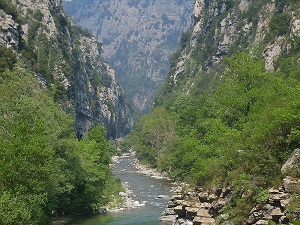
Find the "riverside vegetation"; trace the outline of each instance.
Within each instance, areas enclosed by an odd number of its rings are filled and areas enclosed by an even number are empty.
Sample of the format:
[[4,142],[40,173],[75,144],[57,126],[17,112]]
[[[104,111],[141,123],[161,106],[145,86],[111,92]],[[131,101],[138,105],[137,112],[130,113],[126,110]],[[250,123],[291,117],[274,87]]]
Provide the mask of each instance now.
[[[131,145],[141,160],[169,174],[175,180],[183,180],[206,189],[213,187],[231,187],[231,201],[224,207],[224,212],[229,215],[229,220],[235,225],[243,224],[253,206],[264,203],[268,198],[267,191],[270,186],[278,186],[283,177],[280,168],[295,148],[299,147],[300,136],[299,93],[300,95],[299,35],[291,32],[291,22],[299,16],[299,1],[293,0],[278,1],[252,0],[248,10],[242,12],[242,23],[237,25],[229,19],[232,26],[241,27],[253,23],[251,29],[244,29],[248,38],[255,33],[255,27],[260,22],[252,15],[267,3],[274,4],[277,9],[270,17],[268,34],[254,48],[247,49],[248,40],[238,40],[237,44],[224,43],[218,55],[212,56],[209,52],[216,52],[222,40],[214,35],[217,25],[227,18],[219,12],[233,12],[232,8],[237,6],[238,1],[198,1],[208,8],[218,6],[215,13],[217,21],[213,21],[209,10],[202,16],[194,17],[207,23],[206,30],[197,34],[190,29],[181,36],[180,48],[171,58],[171,68],[165,83],[157,97],[151,114],[143,116],[123,145]],[[74,118],[64,111],[74,113],[74,102],[97,109],[99,101],[80,101],[74,97],[78,91],[87,98],[101,89],[109,88],[110,78],[103,74],[100,79],[86,59],[91,59],[90,55],[81,55],[80,48],[73,47],[93,38],[83,30],[70,24],[58,11],[52,10],[49,17],[54,19],[56,26],[47,27],[48,22],[40,26],[37,22],[44,18],[41,11],[34,12],[29,10],[33,18],[18,16],[17,12],[10,6],[11,1],[1,1],[1,8],[23,23],[30,24],[27,34],[29,38],[27,42],[19,38],[18,49],[20,58],[16,58],[16,50],[0,47],[0,138],[0,223],[5,225],[12,224],[50,224],[52,215],[65,215],[96,211],[108,202],[113,193],[120,192],[120,183],[112,178],[109,163],[114,150],[106,140],[104,128],[97,126],[80,141],[76,139],[74,128]],[[274,70],[267,71],[261,51],[271,44],[277,47],[279,36],[287,38],[288,46],[272,64]],[[290,201],[291,221],[299,220],[299,189]],[[75,78],[75,71],[86,72],[79,83]],[[300,179],[300,170],[296,168],[288,174]],[[78,115],[90,116],[95,113],[84,114],[84,107],[78,107]],[[176,74],[182,59],[186,60],[183,71]],[[55,28],[57,32],[49,39],[45,32]],[[81,90],[75,89],[88,80],[92,88],[87,85]],[[71,83],[70,89],[64,88],[63,82],[65,79]],[[55,71],[55,64],[64,69]],[[35,31],[44,31],[35,36]],[[55,5],[59,1],[48,1]],[[212,63],[212,59],[217,59],[218,63]],[[249,51],[238,52],[242,48]],[[33,0],[34,4],[43,2]],[[82,47],[88,52],[92,49]],[[54,77],[63,72],[63,76]],[[290,14],[289,9],[296,10]]]
[[[34,12],[29,10],[32,14],[25,17],[16,10],[11,1],[4,0],[0,2],[0,22],[5,24],[0,28],[1,41],[8,40],[6,44],[0,45],[0,209],[0,225],[24,225],[51,224],[54,217],[79,215],[98,212],[100,208],[111,202],[117,205],[121,200],[118,195],[123,189],[119,180],[113,178],[110,166],[111,156],[116,152],[111,143],[107,141],[107,130],[100,125],[96,126],[79,141],[76,136],[75,121],[75,111],[74,101],[79,105],[81,104],[75,99],[76,85],[75,69],[79,66],[80,59],[78,59],[79,50],[78,43],[82,35],[90,35],[79,27],[73,26],[57,11],[53,12],[56,24],[60,30],[59,35],[48,39],[45,26],[39,23],[44,19],[41,11]],[[96,84],[91,84],[96,88],[110,86],[111,79],[105,73],[101,76],[94,67],[94,77],[99,76]],[[30,22],[28,32],[29,42],[23,39],[22,25]],[[65,68],[58,73],[63,77],[57,77],[57,63],[63,63]],[[62,80],[68,76],[70,83],[68,91],[64,86]],[[31,4],[43,4],[40,0]],[[14,20],[19,23],[15,29]],[[67,41],[72,38],[75,42],[71,43]],[[85,69],[89,70],[89,65],[85,65]],[[71,33],[66,32],[66,25]],[[43,28],[45,32],[38,33]]]
[[[114,151],[110,143],[106,141],[106,133],[103,127],[98,126],[92,129],[87,136],[80,141],[77,140],[74,129],[74,118],[62,111],[58,104],[54,102],[47,91],[41,88],[40,84],[30,71],[18,62],[12,69],[10,63],[16,61],[11,53],[12,57],[6,65],[1,56],[0,88],[0,125],[0,135],[1,139],[0,146],[0,224],[6,225],[11,224],[51,224],[51,216],[70,215],[93,212],[97,212],[100,207],[111,201],[113,193],[117,195],[122,189],[119,181],[112,178],[111,171],[109,164]],[[6,55],[2,50],[0,56]]]

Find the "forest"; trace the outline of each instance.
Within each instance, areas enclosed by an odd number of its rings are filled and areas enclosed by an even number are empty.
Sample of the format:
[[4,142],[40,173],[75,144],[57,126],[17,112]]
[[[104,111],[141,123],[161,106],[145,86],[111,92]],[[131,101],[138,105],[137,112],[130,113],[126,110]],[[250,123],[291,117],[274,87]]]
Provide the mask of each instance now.
[[17,59],[11,49],[0,48],[0,63],[1,67],[0,76],[0,161],[0,224],[6,225],[10,224],[23,225],[51,224],[54,217],[64,215],[76,215],[96,212],[103,206],[114,200],[122,189],[120,181],[113,178],[110,166],[111,158],[115,151],[111,144],[106,139],[106,130],[99,125],[92,129],[87,136],[80,141],[76,138],[74,120],[71,115],[64,112],[54,100],[48,89],[45,89],[22,60]]
[[[167,173],[175,180],[185,181],[202,187],[225,186],[229,184],[233,187],[235,200],[231,208],[233,217],[245,219],[246,214],[250,211],[252,206],[265,200],[267,187],[279,185],[282,178],[281,166],[299,144],[300,138],[300,103],[298,97],[300,93],[299,74],[299,65],[295,64],[292,57],[282,61],[283,67],[282,71],[271,73],[265,71],[264,62],[253,57],[246,53],[242,52],[227,58],[224,72],[219,78],[203,75],[201,79],[208,83],[206,89],[195,84],[190,94],[165,90],[161,97],[156,98],[156,105],[151,113],[141,118],[127,139],[125,145],[131,146],[136,152],[138,157],[146,163]],[[290,171],[294,177],[300,177],[300,170]],[[247,195],[246,199],[240,196]]]

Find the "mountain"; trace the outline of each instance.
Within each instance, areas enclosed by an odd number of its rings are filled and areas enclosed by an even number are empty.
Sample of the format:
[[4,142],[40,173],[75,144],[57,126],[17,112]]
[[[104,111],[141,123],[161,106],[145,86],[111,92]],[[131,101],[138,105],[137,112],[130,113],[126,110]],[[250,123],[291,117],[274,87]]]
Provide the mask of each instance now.
[[47,88],[52,92],[54,98],[66,112],[75,114],[77,135],[79,139],[86,134],[89,129],[100,123],[106,126],[108,133],[108,137],[116,138],[126,135],[129,131],[133,123],[131,107],[127,104],[123,89],[116,80],[115,71],[105,61],[101,55],[102,47],[88,31],[81,28],[70,20],[63,11],[61,1],[57,0],[33,1],[27,0],[22,2],[16,1],[12,1],[12,6],[16,8],[15,12],[12,7],[5,7],[6,11],[0,9],[0,23],[1,27],[0,36],[0,43],[5,46],[13,48],[16,52],[20,52],[19,57],[23,58],[28,66],[33,69],[36,75],[44,85]]
[[[132,114],[124,96],[124,92],[116,80],[114,70],[100,57],[101,46],[91,34],[72,22],[63,11],[60,0],[0,0],[0,184],[0,225],[67,224],[74,215],[92,214],[101,211],[103,207],[109,207],[109,203],[114,205],[121,204],[122,200],[119,194],[123,189],[119,180],[112,178],[111,157],[117,151],[106,138],[116,138],[127,134],[132,125]],[[62,217],[62,221],[54,221]]]
[[91,31],[103,45],[103,53],[104,57],[117,72],[117,77],[129,98],[134,104],[134,108],[139,112],[148,111],[152,104],[154,94],[162,83],[167,73],[169,66],[169,55],[174,52],[178,43],[181,32],[187,29],[190,23],[190,17],[193,6],[193,1],[187,0],[174,0],[170,1],[162,0],[148,0],[136,1],[118,0],[114,1],[106,0],[101,1],[93,0],[86,1],[76,0],[70,1],[63,1],[65,10],[77,23]]
[[[300,144],[299,133],[300,119],[299,115],[300,75],[300,2],[296,0],[196,0],[194,7],[190,29],[182,34],[178,49],[170,59],[171,66],[163,86],[155,99],[151,114],[142,116],[125,142],[125,146],[130,145],[140,160],[166,173],[175,180],[184,181],[191,185],[187,190],[180,193],[172,198],[165,215],[170,217],[179,216],[182,225],[184,219],[193,220],[193,224],[213,223],[222,224],[289,224],[299,220],[299,200],[300,186],[299,157],[295,157]],[[287,170],[283,168],[292,161],[296,163]]]

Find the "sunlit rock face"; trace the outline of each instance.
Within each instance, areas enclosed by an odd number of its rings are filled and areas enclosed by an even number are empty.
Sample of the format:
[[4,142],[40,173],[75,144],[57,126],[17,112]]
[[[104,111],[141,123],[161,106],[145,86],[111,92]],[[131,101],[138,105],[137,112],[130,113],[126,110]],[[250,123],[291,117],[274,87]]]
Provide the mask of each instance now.
[[169,56],[176,50],[181,32],[187,30],[190,24],[194,1],[186,0],[114,0],[105,0],[101,1],[93,0],[85,1],[73,0],[64,2],[64,7],[74,20],[91,31],[103,44],[104,56],[117,72],[117,77],[123,87],[131,100],[132,100],[137,111],[145,111],[151,106],[152,98],[158,87],[164,80],[169,68]]
[[[0,8],[0,45],[13,48],[20,58],[31,62],[32,69],[37,77],[42,81],[45,88],[49,88],[49,92],[53,94],[54,98],[66,112],[73,114],[75,119],[76,131],[78,138],[83,137],[93,127],[98,124],[102,124],[106,127],[109,138],[116,138],[121,137],[127,134],[133,125],[133,121],[132,110],[127,103],[123,89],[117,81],[115,72],[109,64],[107,64],[101,55],[102,49],[101,45],[92,35],[73,23],[69,17],[64,13],[61,0],[12,0],[12,4],[16,13],[18,14],[18,23],[15,19],[16,15],[10,15]],[[21,47],[26,49],[35,57],[29,58],[23,55],[19,48],[21,42]]]

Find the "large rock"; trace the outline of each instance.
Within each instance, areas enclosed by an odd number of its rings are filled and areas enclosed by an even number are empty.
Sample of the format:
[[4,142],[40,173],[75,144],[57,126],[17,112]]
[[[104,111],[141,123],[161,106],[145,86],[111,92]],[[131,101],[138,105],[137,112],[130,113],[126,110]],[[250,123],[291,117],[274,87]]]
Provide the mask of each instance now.
[[200,217],[196,216],[193,220],[193,225],[208,225],[213,223],[216,221],[212,218],[206,217]]
[[291,177],[287,177],[283,179],[283,187],[285,191],[285,192],[290,193],[296,193],[300,191],[300,180],[298,179],[296,179]]
[[125,136],[129,131],[133,124],[132,110],[127,103],[123,89],[116,79],[115,71],[105,62],[101,55],[101,44],[90,34],[84,31],[73,23],[65,14],[60,0],[44,0],[40,1],[32,0],[10,0],[11,4],[15,7],[19,18],[27,18],[22,20],[22,32],[20,32],[18,25],[14,20],[13,16],[7,14],[0,8],[0,44],[17,49],[18,45],[21,40],[35,54],[39,57],[31,61],[34,63],[33,68],[37,68],[35,72],[40,77],[45,78],[47,85],[58,91],[54,96],[59,96],[57,101],[66,112],[74,115],[76,122],[76,132],[79,139],[87,133],[92,128],[98,124],[104,125],[108,133],[108,137],[113,139]]
[[14,21],[11,15],[7,14],[1,9],[0,10],[0,45],[3,45],[7,47],[11,47],[15,50],[17,51],[18,50],[19,40],[20,36],[18,28],[19,24]]
[[272,221],[279,222],[279,220],[283,215],[284,217],[284,214],[281,210],[280,208],[276,208],[272,211],[271,215],[272,217]]
[[211,218],[211,216],[208,212],[208,210],[202,209],[201,209],[197,211],[197,217],[202,217]]
[[282,172],[284,173],[288,173],[288,171],[291,171],[296,169],[300,169],[300,149],[295,149],[291,156],[290,157],[283,165],[281,169]]
[[188,219],[192,219],[196,216],[198,211],[199,211],[199,208],[187,207],[186,207],[185,211],[186,209],[186,218]]
[[175,213],[180,217],[185,217],[186,216],[186,212],[184,207],[181,205],[177,206],[174,208]]

